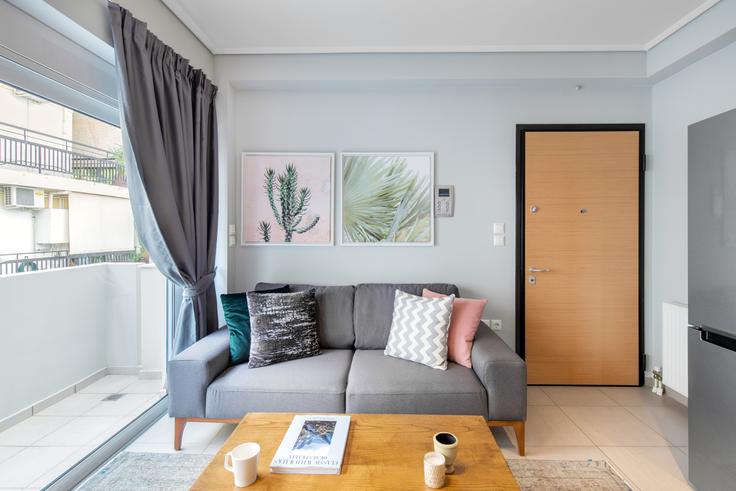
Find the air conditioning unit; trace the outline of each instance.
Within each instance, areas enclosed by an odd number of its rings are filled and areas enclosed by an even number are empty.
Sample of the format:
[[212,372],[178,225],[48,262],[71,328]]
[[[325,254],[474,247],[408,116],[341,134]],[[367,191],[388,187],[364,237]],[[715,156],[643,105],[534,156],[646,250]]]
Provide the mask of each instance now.
[[16,186],[6,186],[4,189],[4,207],[9,208],[16,208],[39,209],[44,208],[44,191],[42,190],[32,188]]

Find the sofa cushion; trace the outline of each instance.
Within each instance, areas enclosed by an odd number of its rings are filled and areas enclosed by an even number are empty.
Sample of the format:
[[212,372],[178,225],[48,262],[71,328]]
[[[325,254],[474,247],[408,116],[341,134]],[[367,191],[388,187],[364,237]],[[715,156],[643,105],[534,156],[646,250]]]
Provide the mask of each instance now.
[[384,354],[409,361],[420,363],[435,369],[446,370],[447,366],[447,340],[454,299],[454,295],[438,298],[430,298],[420,297],[396,290],[392,325]]
[[354,355],[347,386],[346,409],[347,413],[381,413],[481,415],[487,418],[487,393],[472,369],[450,362],[446,371],[436,370],[423,365],[386,356],[379,350],[357,350]]
[[[246,362],[249,358],[251,334],[250,321],[247,299],[247,293],[241,292],[242,293],[222,294],[220,295],[223,313],[228,330],[230,339],[230,364],[236,364]],[[283,287],[265,291],[261,291],[258,293],[289,293],[289,288],[287,284]]]
[[[447,342],[447,355],[448,359],[468,368],[472,368],[471,355],[473,342],[480,323],[483,311],[488,301],[483,299],[456,298],[453,303],[451,320]],[[445,295],[440,294],[424,289],[423,292],[423,297],[434,298],[444,297]]]
[[425,284],[360,284],[356,286],[353,322],[355,327],[355,349],[385,349],[387,343],[392,321],[395,293],[396,289],[418,296],[422,296],[422,292],[425,288],[442,294],[459,296],[458,288],[453,284],[431,283]]
[[353,350],[324,350],[320,355],[253,369],[244,364],[230,367],[212,382],[206,391],[206,418],[216,418],[239,419],[249,412],[332,412],[341,413],[345,412],[345,393],[348,374],[353,354]]
[[[351,285],[343,286],[318,286],[297,284],[289,286],[291,292],[303,291],[314,288],[316,292],[318,323],[318,330],[321,347],[333,349],[352,348],[355,341],[353,322],[353,308],[355,288]],[[273,283],[257,283],[256,290],[276,288],[284,285]]]
[[251,320],[251,337],[249,367],[256,368],[301,358],[316,356],[320,351],[318,335],[315,291],[312,289],[305,292],[274,294],[268,294],[253,292],[247,294],[248,307]]

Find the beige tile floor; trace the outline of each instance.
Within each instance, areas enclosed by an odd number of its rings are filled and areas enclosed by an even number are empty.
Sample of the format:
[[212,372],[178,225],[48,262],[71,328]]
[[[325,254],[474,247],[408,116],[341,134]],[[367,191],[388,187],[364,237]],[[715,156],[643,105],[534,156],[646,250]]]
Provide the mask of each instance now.
[[[39,489],[49,483],[157,401],[163,395],[160,380],[141,380],[134,376],[108,375],[99,380],[0,433],[0,489]],[[124,394],[121,398],[115,401],[102,400],[113,394]]]
[[[528,391],[528,417],[526,427],[527,458],[561,460],[606,460],[633,488],[645,491],[690,489],[687,480],[687,408],[667,397],[654,396],[648,387],[539,387],[529,386]],[[493,433],[507,459],[520,458],[516,453],[514,433],[503,428],[494,428]]]
[[[633,488],[645,491],[690,489],[686,481],[687,471],[687,409],[667,397],[661,398],[653,395],[649,388],[541,387],[528,387],[528,417],[526,429],[527,459],[583,460],[607,460]],[[215,455],[236,425],[211,423],[189,423],[183,436],[182,452]],[[127,451],[172,453],[173,423],[172,418],[164,417],[128,447]],[[494,428],[493,433],[507,459],[517,458],[513,433],[502,428]]]

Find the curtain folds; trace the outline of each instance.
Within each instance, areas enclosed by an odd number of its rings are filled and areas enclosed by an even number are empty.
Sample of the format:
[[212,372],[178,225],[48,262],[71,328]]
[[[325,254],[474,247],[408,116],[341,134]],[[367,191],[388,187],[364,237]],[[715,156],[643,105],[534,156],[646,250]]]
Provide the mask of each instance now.
[[215,100],[217,89],[201,70],[193,69],[188,62],[148,31],[146,24],[133,17],[131,13],[111,1],[108,5],[115,52],[126,168],[131,202],[137,231],[141,241],[159,270],[170,280],[183,289],[183,298],[175,328],[173,350],[176,354],[218,327],[216,298],[214,286],[216,241],[218,210],[217,130]]

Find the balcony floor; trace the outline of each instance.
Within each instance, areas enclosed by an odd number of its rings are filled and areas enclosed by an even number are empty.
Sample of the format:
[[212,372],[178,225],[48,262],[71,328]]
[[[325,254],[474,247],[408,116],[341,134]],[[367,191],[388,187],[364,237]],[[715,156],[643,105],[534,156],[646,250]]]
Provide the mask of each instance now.
[[[140,379],[136,376],[122,375],[107,375],[84,388],[0,433],[0,489],[40,489],[49,483],[151,406],[163,396],[161,380]],[[121,395],[115,400],[103,400],[112,395]]]

